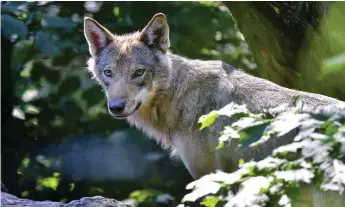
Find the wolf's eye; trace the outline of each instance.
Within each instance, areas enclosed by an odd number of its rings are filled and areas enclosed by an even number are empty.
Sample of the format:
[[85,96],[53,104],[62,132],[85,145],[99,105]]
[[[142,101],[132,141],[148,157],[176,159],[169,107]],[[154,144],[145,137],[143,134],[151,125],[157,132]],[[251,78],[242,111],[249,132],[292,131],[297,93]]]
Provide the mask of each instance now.
[[137,77],[143,75],[145,71],[144,69],[137,69],[134,73],[135,76]]
[[103,71],[104,75],[108,77],[110,77],[112,75],[112,71],[108,69],[107,69]]

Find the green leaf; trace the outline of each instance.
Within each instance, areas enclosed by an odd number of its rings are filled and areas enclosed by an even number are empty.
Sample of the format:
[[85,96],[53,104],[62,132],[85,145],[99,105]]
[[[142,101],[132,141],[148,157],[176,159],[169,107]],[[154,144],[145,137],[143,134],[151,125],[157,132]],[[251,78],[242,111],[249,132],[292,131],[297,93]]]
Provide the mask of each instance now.
[[154,202],[155,204],[155,199],[158,195],[162,194],[162,192],[152,189],[145,189],[141,190],[137,190],[131,193],[130,192],[129,198],[130,198],[136,201],[137,203],[142,204],[148,204],[153,205]]
[[119,17],[120,15],[120,8],[118,7],[114,7],[113,12],[115,17]]
[[322,74],[327,74],[333,72],[338,72],[345,69],[345,53],[343,53],[334,57],[330,58],[327,59],[322,62],[321,71],[324,73]]
[[78,89],[79,89],[80,85],[80,79],[77,77],[70,77],[66,79],[62,82],[62,83],[59,89],[59,95],[69,95],[73,93]]
[[220,141],[222,142],[219,142],[216,148],[216,149],[220,149],[224,147],[224,142]]
[[301,102],[301,96],[299,95],[297,95],[293,97],[293,105],[296,106]]
[[11,16],[6,14],[2,14],[1,17],[1,31],[3,36],[12,41],[16,39],[17,38],[25,38],[28,32],[27,25],[26,27],[25,23]]
[[11,62],[12,66],[13,69],[16,70],[20,69],[28,60],[28,59],[32,54],[31,50],[33,47],[33,41],[31,40],[21,40],[23,41],[19,41],[15,44]]
[[75,23],[73,22],[71,18],[64,17],[54,16],[43,15],[43,18],[41,23],[43,27],[50,28],[61,28],[70,29],[75,27]]
[[344,158],[345,156],[345,142],[343,142],[342,144],[341,142],[340,151],[340,152],[343,156]]
[[59,48],[62,48],[62,46],[66,46],[68,48],[61,49],[58,54],[55,55],[52,60],[52,64],[55,66],[64,66],[68,64],[72,59],[78,55],[74,50],[76,46],[73,46],[73,42],[72,44],[71,41],[60,41],[59,44]]
[[333,135],[338,132],[338,127],[337,129],[334,125],[330,125],[330,126],[326,128],[325,134],[328,135]]
[[98,86],[94,86],[96,87],[93,87],[84,91],[82,95],[82,97],[85,101],[86,99],[87,106],[90,107],[97,104],[98,103],[103,100],[104,100],[104,96],[101,90]]
[[47,188],[50,188],[54,190],[57,190],[57,188],[59,184],[60,179],[55,177],[46,177],[48,178],[43,178],[38,180],[37,189],[39,190],[45,188],[43,187]]
[[282,195],[278,203],[280,206],[287,206],[285,207],[290,206],[291,206],[291,199],[285,194],[283,195]]
[[36,82],[40,80],[43,76],[47,69],[46,67],[43,63],[39,61],[35,61],[32,66],[32,68],[30,74],[31,79]]
[[76,102],[72,100],[69,100],[65,102],[61,105],[61,108],[65,116],[69,116],[69,117],[74,119],[78,119],[83,115],[83,111],[79,105]]
[[49,37],[47,33],[40,31],[36,33],[36,46],[44,53],[49,56],[53,56],[57,54],[58,53],[58,49],[56,45],[52,42],[51,38]]
[[69,186],[69,190],[70,192],[74,190],[75,188],[75,183],[70,183]]
[[255,142],[259,140],[263,135],[264,132],[266,128],[270,123],[271,122],[265,122],[260,124],[248,127],[239,131],[240,138],[239,139],[241,144],[245,145],[245,146]]
[[203,205],[207,207],[215,207],[218,202],[221,199],[217,196],[207,196],[206,199],[205,197],[201,203]]
[[218,114],[221,115],[232,117],[232,116],[236,115],[238,116],[237,118],[248,116],[249,116],[250,112],[249,111],[245,105],[238,105],[234,103],[231,103],[229,104],[217,111]]
[[8,12],[13,12],[18,11],[18,7],[24,4],[26,4],[26,2],[5,2],[7,3],[2,3],[1,6],[1,13]]
[[209,114],[205,115],[204,115],[200,117],[198,122],[202,124],[202,126],[200,127],[200,131],[201,130],[211,125],[215,120],[215,119],[219,117],[219,114],[215,111],[211,111]]
[[333,122],[328,120],[324,122],[321,126],[321,129],[322,127],[325,131],[324,132],[325,134],[330,136],[333,135],[338,132],[338,128],[336,127],[335,126]]
[[49,82],[55,84],[59,83],[60,79],[60,72],[56,70],[50,69],[49,69],[45,71],[44,75]]

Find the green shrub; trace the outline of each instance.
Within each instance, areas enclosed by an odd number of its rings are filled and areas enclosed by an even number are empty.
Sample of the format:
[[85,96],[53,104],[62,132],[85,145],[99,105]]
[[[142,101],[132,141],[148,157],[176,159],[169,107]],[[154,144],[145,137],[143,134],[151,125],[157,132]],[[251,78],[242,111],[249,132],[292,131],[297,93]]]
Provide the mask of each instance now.
[[298,130],[293,142],[275,149],[271,155],[260,161],[248,161],[240,160],[239,169],[231,173],[217,172],[203,177],[187,185],[187,189],[192,189],[192,193],[186,194],[182,202],[194,202],[200,200],[203,206],[214,207],[218,203],[223,203],[227,206],[292,206],[298,196],[300,187],[312,183],[323,191],[336,191],[342,194],[345,188],[345,166],[344,162],[345,148],[345,105],[339,105],[327,106],[314,109],[304,107],[302,102],[296,99],[297,103],[294,107],[283,106],[260,113],[251,113],[245,106],[232,103],[217,111],[213,111],[201,117],[199,121],[204,128],[212,124],[220,116],[228,116],[235,117],[236,121],[222,131],[219,140],[218,148],[224,147],[232,139],[239,139],[240,147],[244,146],[255,147],[276,136],[282,136],[294,130]]

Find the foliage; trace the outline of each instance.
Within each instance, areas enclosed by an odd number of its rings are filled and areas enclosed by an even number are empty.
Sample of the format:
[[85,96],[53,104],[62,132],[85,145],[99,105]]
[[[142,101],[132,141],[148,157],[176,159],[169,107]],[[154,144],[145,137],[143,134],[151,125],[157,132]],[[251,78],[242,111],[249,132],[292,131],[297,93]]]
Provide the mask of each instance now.
[[232,103],[217,111],[201,117],[199,121],[203,124],[210,125],[209,120],[216,116],[229,116],[237,118],[230,126],[226,126],[219,138],[220,142],[226,145],[232,139],[239,139],[240,147],[246,146],[255,147],[270,139],[290,134],[295,130],[294,142],[278,148],[273,151],[271,155],[260,161],[248,161],[240,160],[239,169],[234,172],[228,174],[220,171],[203,177],[189,184],[186,189],[192,189],[191,193],[185,195],[183,202],[201,200],[201,204],[208,207],[214,206],[219,202],[224,202],[226,206],[289,206],[297,200],[299,195],[293,195],[292,192],[304,185],[313,183],[323,191],[331,190],[343,195],[345,187],[345,105],[332,105],[324,107],[312,108],[305,107],[301,101],[297,101],[295,106],[291,107],[285,105],[258,113],[251,113],[245,106]]
[[[108,140],[114,132],[124,131],[129,132],[129,126],[123,121],[115,120],[108,114],[105,97],[100,87],[96,85],[85,68],[89,53],[87,44],[83,34],[83,17],[89,15],[118,35],[142,29],[156,12],[164,12],[170,25],[171,52],[191,58],[212,59],[220,59],[230,63],[236,67],[251,71],[256,68],[243,36],[239,32],[231,15],[223,4],[218,2],[1,2],[1,23],[2,37],[10,42],[10,48],[5,48],[2,44],[2,54],[12,51],[9,61],[2,58],[3,75],[9,78],[11,87],[9,96],[2,98],[11,101],[9,107],[16,122],[9,122],[6,127],[10,134],[2,137],[2,145],[6,152],[5,157],[13,157],[13,160],[7,160],[2,167],[4,184],[18,196],[39,200],[46,199],[68,202],[86,196],[101,195],[118,199],[125,199],[132,191],[145,188],[168,192],[179,200],[183,195],[183,185],[192,179],[183,166],[173,166],[166,155],[149,168],[147,177],[136,180],[118,180],[97,181],[90,179],[80,180],[74,171],[64,169],[68,160],[74,169],[93,168],[85,163],[92,158],[81,160],[75,159],[78,149],[86,146],[81,143]],[[159,147],[140,133],[132,133],[126,140],[133,143],[142,151],[163,153]],[[119,166],[105,168],[96,172],[100,174],[122,166],[135,165],[115,157],[111,159]],[[67,161],[63,158],[66,154],[73,155],[66,151],[57,149],[61,146],[76,146],[74,156],[69,157]],[[109,156],[104,149],[100,149],[104,154],[105,159]],[[14,132],[24,132],[20,136]],[[23,129],[20,128],[18,122],[23,125]],[[196,18],[194,14],[202,14]],[[59,177],[53,174],[59,172]],[[80,143],[75,143],[79,139]]]
[[171,206],[172,204],[175,200],[171,195],[152,189],[146,189],[142,190],[137,190],[133,192],[129,195],[129,198],[133,200],[135,204],[143,207],[146,206],[155,206],[166,205]]

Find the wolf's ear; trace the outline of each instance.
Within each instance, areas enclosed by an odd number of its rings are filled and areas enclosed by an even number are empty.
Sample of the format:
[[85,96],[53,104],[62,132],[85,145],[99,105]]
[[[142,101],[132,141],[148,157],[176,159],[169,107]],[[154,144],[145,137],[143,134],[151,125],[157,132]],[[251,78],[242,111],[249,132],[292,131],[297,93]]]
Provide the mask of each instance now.
[[95,56],[103,49],[112,41],[113,41],[113,34],[101,25],[95,20],[91,18],[87,17],[84,20],[84,34],[87,40],[89,47],[90,55]]
[[168,49],[170,46],[169,33],[169,29],[167,21],[165,16],[163,13],[159,13],[155,15],[154,15],[150,22],[147,25],[142,31],[140,35],[139,40],[143,42],[150,47],[152,46],[157,48],[161,50],[161,51],[165,53]]

